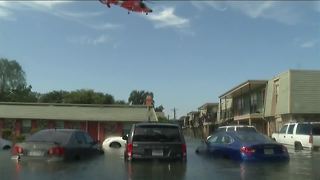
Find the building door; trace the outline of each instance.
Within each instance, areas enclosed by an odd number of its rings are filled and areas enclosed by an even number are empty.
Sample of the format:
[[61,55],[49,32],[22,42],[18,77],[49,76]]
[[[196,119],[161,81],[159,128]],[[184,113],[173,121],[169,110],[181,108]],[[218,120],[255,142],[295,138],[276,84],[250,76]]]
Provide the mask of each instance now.
[[88,132],[91,137],[96,141],[98,140],[98,123],[96,122],[90,122],[89,120],[88,125]]

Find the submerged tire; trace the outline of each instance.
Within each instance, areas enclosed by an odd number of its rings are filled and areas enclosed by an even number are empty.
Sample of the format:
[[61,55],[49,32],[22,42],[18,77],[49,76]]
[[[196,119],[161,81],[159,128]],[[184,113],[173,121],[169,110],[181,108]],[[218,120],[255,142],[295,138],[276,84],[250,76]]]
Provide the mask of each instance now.
[[302,146],[301,142],[295,142],[294,145],[295,150],[303,150],[303,146]]

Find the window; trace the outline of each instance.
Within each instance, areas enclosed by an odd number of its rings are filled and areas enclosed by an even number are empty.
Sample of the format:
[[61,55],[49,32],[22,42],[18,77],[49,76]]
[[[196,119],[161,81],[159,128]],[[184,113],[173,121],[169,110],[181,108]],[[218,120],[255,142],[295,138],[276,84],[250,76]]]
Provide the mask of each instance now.
[[72,132],[65,131],[47,130],[43,130],[36,133],[28,138],[27,141],[38,141],[51,142],[55,142],[61,144],[66,144],[69,140],[71,136]]
[[83,133],[86,140],[86,143],[89,144],[93,143],[93,138],[92,140],[91,136],[86,133]]
[[297,125],[296,134],[306,135],[309,135],[311,130],[311,125],[309,124],[299,124]]
[[288,131],[287,134],[293,134],[293,131],[295,124],[291,124],[293,125],[289,125]]
[[284,125],[281,129],[279,133],[284,134],[285,134],[287,129],[288,125]]
[[174,126],[165,126],[153,125],[155,126],[149,125],[145,125],[147,126],[136,126],[134,133],[133,140],[134,141],[151,141],[170,142],[180,142],[181,140],[180,132],[178,127]]
[[78,144],[85,144],[86,143],[86,139],[84,135],[82,135],[84,134],[80,132],[76,132],[75,137],[77,145]]
[[221,136],[212,136],[207,140],[209,144],[210,143],[218,143],[218,139],[221,140]]
[[221,141],[223,145],[224,144],[228,144],[233,143],[233,139],[229,136],[225,135],[226,136],[223,136]]
[[64,127],[64,121],[56,121],[55,123],[55,127],[58,129],[63,129]]
[[21,131],[23,134],[26,133],[30,133],[31,131],[31,120],[23,120],[22,123],[22,127]]
[[320,135],[320,126],[318,123],[317,125],[313,124],[312,127],[312,134],[315,135]]

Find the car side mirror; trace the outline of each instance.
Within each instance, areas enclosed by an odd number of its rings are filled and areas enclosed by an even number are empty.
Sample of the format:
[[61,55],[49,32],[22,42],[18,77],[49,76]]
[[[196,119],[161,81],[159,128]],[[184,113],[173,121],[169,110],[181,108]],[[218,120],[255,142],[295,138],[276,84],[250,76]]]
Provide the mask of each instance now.
[[123,136],[122,135],[122,139],[127,141],[128,139],[128,134],[127,134]]

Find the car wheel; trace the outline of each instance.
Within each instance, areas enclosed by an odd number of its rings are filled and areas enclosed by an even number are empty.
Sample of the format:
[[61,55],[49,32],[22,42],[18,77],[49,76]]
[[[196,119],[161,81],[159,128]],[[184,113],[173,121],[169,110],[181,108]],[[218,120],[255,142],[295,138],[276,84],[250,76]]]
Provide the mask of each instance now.
[[111,143],[110,143],[109,147],[114,148],[121,148],[121,144],[118,142],[113,142]]
[[3,147],[3,150],[7,150],[11,148],[9,145],[7,145]]
[[303,146],[302,146],[301,142],[295,142],[295,145],[294,143],[295,150],[303,150]]

